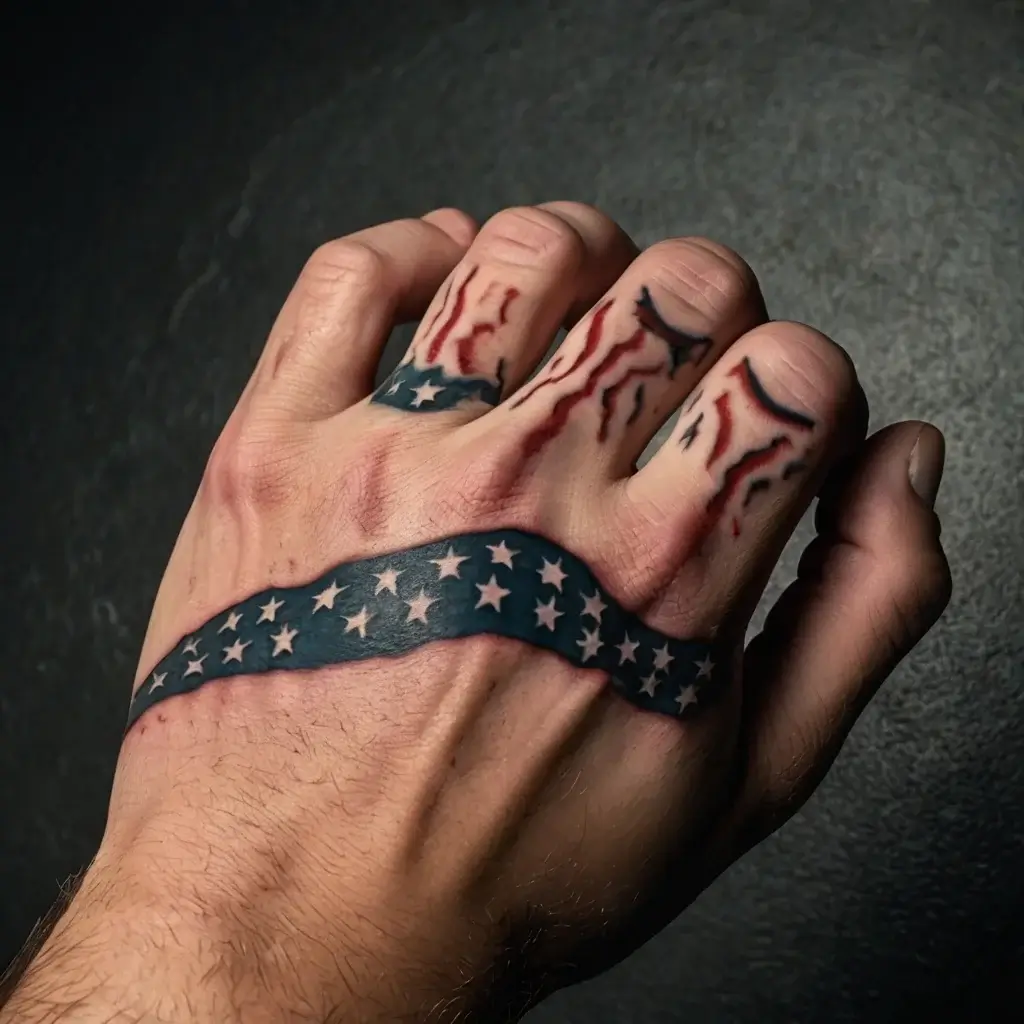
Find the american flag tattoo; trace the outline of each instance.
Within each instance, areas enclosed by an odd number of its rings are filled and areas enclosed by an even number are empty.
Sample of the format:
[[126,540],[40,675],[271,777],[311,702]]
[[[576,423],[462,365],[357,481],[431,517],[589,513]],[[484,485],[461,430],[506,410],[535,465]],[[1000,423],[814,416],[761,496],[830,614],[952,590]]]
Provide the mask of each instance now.
[[127,729],[155,704],[218,679],[278,670],[314,669],[328,665],[403,654],[432,641],[488,634],[515,639],[558,654],[574,666],[606,672],[616,692],[642,709],[686,718],[711,701],[727,675],[711,641],[674,638],[650,628],[611,597],[580,558],[540,535],[512,528],[459,535],[394,553],[343,563],[303,586],[267,589],[225,609],[176,645],[141,683],[132,700]]
[[421,412],[441,411],[454,408],[465,401],[478,400],[495,407],[500,401],[503,384],[503,363],[499,362],[496,381],[480,377],[455,377],[448,375],[440,365],[420,368],[409,362],[398,366],[372,396],[371,402],[390,406],[404,411]]

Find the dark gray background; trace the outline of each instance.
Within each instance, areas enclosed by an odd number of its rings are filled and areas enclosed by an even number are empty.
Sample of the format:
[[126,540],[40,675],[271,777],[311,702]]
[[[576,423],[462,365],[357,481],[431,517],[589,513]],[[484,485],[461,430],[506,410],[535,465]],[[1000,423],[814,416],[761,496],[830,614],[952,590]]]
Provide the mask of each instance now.
[[[156,585],[210,447],[243,385],[274,314],[309,251],[322,240],[374,222],[454,203],[482,218],[505,205],[569,197],[600,204],[644,245],[669,234],[706,233],[740,250],[759,273],[772,315],[811,322],[833,335],[857,360],[877,425],[909,415],[933,419],[948,436],[948,466],[939,506],[957,590],[945,619],[884,688],[808,809],[723,878],[676,924],[609,975],[555,997],[531,1016],[535,1022],[882,1021],[938,1012],[987,990],[1022,944],[1024,681],[1022,478],[1024,35],[1020,2],[864,0],[854,3],[610,0],[333,4],[321,1],[266,10],[245,2],[97,15],[78,24],[8,15],[2,205],[4,424],[3,577],[0,600],[6,654],[0,698],[0,964],[98,842],[134,663]],[[776,594],[796,564],[791,548],[770,593]]]

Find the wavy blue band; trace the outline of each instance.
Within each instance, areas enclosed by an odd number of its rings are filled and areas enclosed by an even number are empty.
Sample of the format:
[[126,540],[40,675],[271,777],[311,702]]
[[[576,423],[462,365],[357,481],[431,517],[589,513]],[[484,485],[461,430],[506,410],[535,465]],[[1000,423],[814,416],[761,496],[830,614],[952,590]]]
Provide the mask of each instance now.
[[461,535],[390,554],[344,563],[302,587],[266,589],[223,611],[175,646],[137,690],[130,708],[128,728],[151,706],[217,679],[280,670],[309,669],[377,657],[401,655],[432,641],[489,634],[515,639],[558,654],[575,666],[608,672],[615,690],[640,708],[686,718],[710,700],[726,674],[724,663],[719,672],[711,642],[675,639],[648,627],[603,590],[584,562],[560,546],[536,534],[511,528]]

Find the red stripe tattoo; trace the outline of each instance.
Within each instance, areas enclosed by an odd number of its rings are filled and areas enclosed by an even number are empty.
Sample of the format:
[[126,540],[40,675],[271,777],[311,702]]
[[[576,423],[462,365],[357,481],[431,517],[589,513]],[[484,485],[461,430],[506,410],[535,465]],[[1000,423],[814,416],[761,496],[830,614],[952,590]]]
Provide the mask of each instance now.
[[538,381],[527,391],[511,403],[511,408],[516,408],[542,388],[562,381],[571,374],[590,356],[597,350],[602,336],[604,323],[606,317],[613,304],[614,300],[608,300],[605,304],[596,310],[588,330],[584,345],[568,369],[556,376],[548,376]]
[[466,301],[466,294],[468,287],[480,268],[475,266],[469,273],[457,291],[456,298],[451,314],[432,340],[428,349],[426,358],[428,363],[435,362],[444,343],[448,338],[465,309]]

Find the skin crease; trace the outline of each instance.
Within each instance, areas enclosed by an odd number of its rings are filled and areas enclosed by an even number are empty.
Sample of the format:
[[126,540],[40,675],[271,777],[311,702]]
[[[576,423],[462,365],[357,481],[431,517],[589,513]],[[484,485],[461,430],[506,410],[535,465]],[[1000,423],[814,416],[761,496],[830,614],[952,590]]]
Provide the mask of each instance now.
[[[611,966],[679,914],[719,872],[796,810],[819,781],[867,698],[942,613],[951,585],[930,502],[942,467],[941,434],[914,421],[865,439],[866,401],[848,357],[809,326],[769,320],[753,272],[734,252],[706,239],[669,239],[641,253],[605,214],[576,202],[504,210],[481,228],[453,209],[370,228],[317,251],[286,301],[252,377],[215,446],[159,589],[136,675],[136,699],[166,673],[159,699],[133,718],[122,745],[103,842],[74,899],[0,1013],[0,1021],[140,1019],[465,1022],[514,1019],[549,992]],[[563,652],[494,632],[411,643],[397,655],[350,660],[390,599],[432,621],[417,592],[443,581],[414,550],[479,532],[475,556],[500,588],[531,587],[573,619]],[[600,631],[619,614],[654,632],[635,654],[664,660],[686,638],[708,641],[721,691],[676,713],[652,711],[614,687],[610,672],[570,660],[577,629],[607,645],[631,642]],[[744,627],[794,525],[819,491],[818,536],[762,635],[743,650]],[[502,530],[526,559],[550,542],[591,573],[607,608],[501,563],[485,553]],[[381,555],[396,559],[405,576],[338,579],[369,590],[354,603],[309,610],[336,576]],[[373,390],[379,352],[393,323],[412,319],[421,325],[397,373]],[[303,598],[301,627],[257,619],[268,600]],[[314,666],[277,669],[329,614]],[[669,440],[639,472],[637,458],[665,419],[688,403]],[[454,581],[444,579],[433,621],[453,622]],[[554,359],[527,385],[561,323],[572,327]],[[659,686],[686,685],[698,671],[663,663]],[[214,679],[211,667],[249,657],[255,670]],[[244,618],[220,634],[232,608]],[[394,636],[415,625],[394,617]]]

